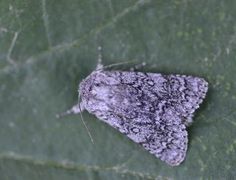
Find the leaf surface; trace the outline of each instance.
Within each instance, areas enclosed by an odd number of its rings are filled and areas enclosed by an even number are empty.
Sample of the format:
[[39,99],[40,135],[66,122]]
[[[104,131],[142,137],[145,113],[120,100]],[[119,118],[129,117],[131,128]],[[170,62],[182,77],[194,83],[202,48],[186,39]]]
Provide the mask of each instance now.
[[[171,1],[139,0],[82,0],[78,1],[72,0],[24,0],[20,1],[8,0],[1,0],[0,5],[0,179],[175,179],[231,179],[236,176],[235,168],[236,164],[236,115],[235,111],[236,101],[236,85],[235,81],[236,63],[236,21],[236,2],[230,1],[195,1],[175,0]],[[105,65],[135,60],[137,64],[145,61],[148,65],[140,70],[147,72],[155,72],[167,74],[183,74],[204,77],[209,83],[209,91],[204,102],[194,116],[194,122],[188,130],[189,134],[189,147],[185,161],[179,167],[170,167],[156,158],[115,130],[97,119],[92,115],[85,112],[83,115],[96,144],[92,144],[79,116],[71,116],[57,119],[56,114],[65,111],[77,102],[77,90],[79,82],[95,69],[97,61],[97,48],[100,44],[103,48],[103,57]],[[133,64],[125,64],[115,68],[121,70],[128,70]]]

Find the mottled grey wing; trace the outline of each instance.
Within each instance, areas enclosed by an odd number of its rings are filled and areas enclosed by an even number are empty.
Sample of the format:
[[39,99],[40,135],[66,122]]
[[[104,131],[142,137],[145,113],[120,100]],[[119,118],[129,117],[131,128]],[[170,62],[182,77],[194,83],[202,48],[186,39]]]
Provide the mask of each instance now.
[[135,142],[140,144],[148,151],[167,163],[173,166],[178,165],[184,160],[186,154],[188,141],[186,127],[192,121],[192,115],[204,98],[207,90],[207,82],[202,79],[189,76],[173,75],[166,75],[150,73],[110,71],[103,71],[92,74],[92,76],[96,81],[90,89],[95,94],[84,100],[84,107],[90,112],[94,114],[99,118],[126,135]]
[[185,125],[187,125],[191,124],[194,111],[197,109],[202,102],[206,95],[208,88],[208,84],[204,79],[196,77],[181,75],[164,75],[158,74],[148,73],[148,77],[149,77],[151,82],[152,80],[154,85],[152,91],[156,93],[160,100],[165,101],[165,106],[173,109],[182,119]]
[[118,130],[125,135],[135,142],[141,145],[152,154],[169,164],[169,165],[174,166],[179,165],[185,158],[186,153],[187,149],[188,139],[187,135],[186,126],[182,123],[182,119],[174,112],[170,109],[165,109],[164,113],[159,117],[155,115],[144,112],[140,112],[136,113],[136,117],[129,119],[123,117],[118,115],[113,112],[109,114],[96,114],[97,117]]
[[176,114],[180,116],[182,120],[185,125],[189,125],[192,121],[192,117],[194,112],[199,106],[205,97],[208,89],[208,83],[204,79],[196,77],[181,75],[164,75],[156,73],[129,72],[120,72],[119,76],[123,84],[132,86],[132,87],[137,89],[142,96],[138,99],[144,104],[145,108],[149,111],[154,111],[156,110],[160,112],[165,108],[170,108],[177,113]]
[[[147,117],[143,116],[143,121],[140,119],[133,119],[129,121],[124,121],[121,127],[118,128],[120,132],[127,135],[131,139],[135,142],[140,144],[147,150],[152,154],[169,164],[169,165],[174,166],[179,165],[184,159],[186,154],[188,141],[186,127],[182,122],[181,118],[174,112],[173,113],[171,109],[167,109],[162,115],[159,120],[153,120],[152,117],[148,116]],[[141,113],[139,117],[142,117]]]

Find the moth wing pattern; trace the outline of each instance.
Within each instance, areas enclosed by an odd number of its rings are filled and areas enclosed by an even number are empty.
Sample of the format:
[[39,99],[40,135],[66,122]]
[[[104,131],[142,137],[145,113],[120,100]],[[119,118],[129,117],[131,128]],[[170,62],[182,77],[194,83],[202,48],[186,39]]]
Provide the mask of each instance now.
[[202,100],[205,96],[207,89],[207,82],[200,78],[190,76],[178,75],[165,75],[154,73],[131,72],[113,71],[105,71],[101,70],[92,72],[80,85],[81,107],[91,113],[95,115],[100,119],[115,128],[135,142],[141,144],[145,149],[170,165],[174,166],[178,165],[184,160],[186,153],[188,140],[186,128],[192,121],[193,112],[197,109]]
[[[179,165],[184,159],[186,155],[188,141],[186,128],[184,124],[182,123],[180,118],[170,109],[168,110],[166,109],[165,113],[163,113],[162,117],[158,120],[151,123],[142,123],[138,122],[134,119],[130,122],[123,124],[123,128],[119,128],[120,131],[125,134],[136,143],[140,144],[147,150],[152,154],[169,164],[169,165],[174,166]],[[143,117],[147,119],[149,117]]]
[[[193,114],[202,102],[206,95],[208,88],[208,84],[204,79],[197,77],[182,75],[167,75],[163,76],[165,80],[162,86],[163,89],[162,94],[168,94],[168,105],[173,108],[176,113],[181,116],[184,122],[188,127],[192,122],[192,120]],[[149,76],[154,80],[156,84],[159,84],[160,78],[155,79],[157,75],[149,72]],[[157,91],[159,91],[158,89],[161,89],[157,85]]]

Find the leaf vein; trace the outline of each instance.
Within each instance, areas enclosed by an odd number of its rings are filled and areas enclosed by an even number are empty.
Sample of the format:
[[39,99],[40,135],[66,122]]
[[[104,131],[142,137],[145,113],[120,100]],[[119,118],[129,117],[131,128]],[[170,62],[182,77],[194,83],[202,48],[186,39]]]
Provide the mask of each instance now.
[[[47,50],[41,52],[36,55],[34,55],[25,60],[24,63],[18,64],[18,68],[34,63],[36,60],[53,53],[56,52],[63,52],[66,50],[75,46],[80,46],[83,41],[84,41],[92,35],[100,33],[103,30],[113,25],[119,20],[123,18],[129,13],[135,11],[136,11],[145,5],[152,1],[153,0],[140,0],[138,1],[132,5],[126,8],[115,16],[110,19],[107,23],[100,25],[97,26],[91,30],[86,34],[80,38],[73,41],[69,43],[63,43],[53,46]],[[42,4],[43,14],[44,24],[46,31],[49,43],[50,45],[50,37],[49,28],[48,15],[46,11],[46,0],[42,0]],[[0,70],[0,73],[6,73],[10,71],[11,71],[13,70],[11,69],[16,67],[6,66],[4,68]]]
[[122,168],[122,165],[117,165],[109,167],[100,167],[96,165],[91,165],[93,166],[87,165],[79,165],[69,161],[68,160],[60,161],[46,160],[32,159],[32,157],[23,155],[20,155],[13,152],[8,152],[10,153],[4,153],[0,154],[0,160],[11,160],[24,163],[33,165],[38,166],[48,166],[56,168],[59,168],[67,170],[72,170],[85,171],[87,170],[99,172],[104,171],[112,171],[118,174],[125,175],[129,175],[141,178],[150,180],[161,179],[170,179],[168,178],[161,177],[159,176],[157,177],[148,173],[143,173]]
[[47,12],[46,5],[46,0],[42,0],[41,3],[42,3],[41,8],[42,6],[42,17],[44,26],[47,39],[50,49],[52,46],[52,42],[50,34],[49,23],[49,18],[48,18],[49,16]]

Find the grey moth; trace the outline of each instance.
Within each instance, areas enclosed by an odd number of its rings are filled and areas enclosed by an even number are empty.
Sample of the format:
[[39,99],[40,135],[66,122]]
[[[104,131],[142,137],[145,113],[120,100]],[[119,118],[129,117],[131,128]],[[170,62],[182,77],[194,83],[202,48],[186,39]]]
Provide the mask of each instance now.
[[101,120],[118,130],[136,143],[140,144],[145,149],[171,166],[177,166],[185,159],[188,143],[188,134],[186,129],[192,122],[193,114],[202,102],[206,95],[208,88],[208,83],[202,78],[183,75],[165,75],[157,73],[151,73],[127,71],[108,71],[99,63],[96,70],[86,77],[79,85],[79,103],[66,112],[66,114],[76,113],[80,113],[85,110],[94,115]]

